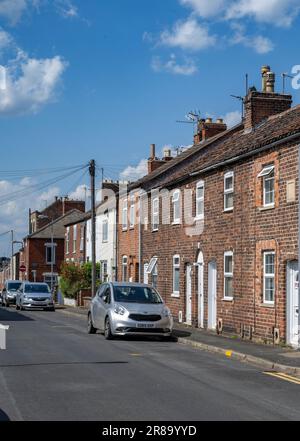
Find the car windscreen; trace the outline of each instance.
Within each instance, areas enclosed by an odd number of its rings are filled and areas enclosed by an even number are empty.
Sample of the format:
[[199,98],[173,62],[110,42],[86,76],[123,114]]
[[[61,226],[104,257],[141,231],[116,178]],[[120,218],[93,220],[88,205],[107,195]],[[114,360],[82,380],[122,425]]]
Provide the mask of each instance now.
[[162,300],[159,295],[154,289],[146,287],[126,286],[114,286],[114,298],[116,302],[125,303],[132,303],[153,304],[161,304]]
[[10,282],[12,283],[8,283],[7,287],[8,291],[17,291],[21,285],[21,283],[15,282],[16,283]]
[[49,294],[49,288],[47,285],[31,284],[26,284],[24,289],[25,293],[45,293]]

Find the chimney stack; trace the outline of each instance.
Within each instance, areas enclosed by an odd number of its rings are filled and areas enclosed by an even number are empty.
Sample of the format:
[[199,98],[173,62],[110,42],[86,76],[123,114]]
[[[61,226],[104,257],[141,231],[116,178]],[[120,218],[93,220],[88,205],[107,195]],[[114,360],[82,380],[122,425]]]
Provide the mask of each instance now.
[[214,122],[213,123],[213,119],[209,117],[210,118],[202,119],[198,122],[197,132],[194,136],[194,143],[197,144],[219,134],[220,133],[227,130],[227,125],[225,124],[224,123],[223,119],[219,118]]
[[250,88],[246,97],[245,98],[245,113],[244,126],[246,130],[254,127],[269,117],[283,112],[290,109],[292,104],[292,96],[281,94],[275,92],[275,83],[276,77],[274,72],[272,72],[270,66],[263,66],[261,70],[262,78],[262,91],[258,92],[255,87]]

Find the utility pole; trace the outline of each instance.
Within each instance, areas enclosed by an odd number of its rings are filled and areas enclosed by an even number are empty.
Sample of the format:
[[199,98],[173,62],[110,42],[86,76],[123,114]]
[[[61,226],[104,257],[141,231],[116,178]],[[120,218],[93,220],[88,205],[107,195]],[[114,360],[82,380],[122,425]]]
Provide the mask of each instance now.
[[11,230],[11,265],[10,270],[11,268],[10,275],[11,279],[14,280],[14,276],[13,263],[14,247],[14,232],[15,231]]
[[89,170],[91,181],[91,234],[91,238],[92,270],[92,297],[96,296],[96,221],[95,198],[95,160],[91,160],[90,163]]

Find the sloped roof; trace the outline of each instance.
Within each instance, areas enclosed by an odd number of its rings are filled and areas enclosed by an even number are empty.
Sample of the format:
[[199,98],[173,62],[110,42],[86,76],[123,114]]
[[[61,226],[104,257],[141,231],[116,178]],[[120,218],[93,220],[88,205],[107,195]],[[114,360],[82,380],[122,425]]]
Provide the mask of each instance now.
[[75,222],[82,217],[82,212],[76,209],[74,209],[63,215],[39,230],[27,236],[26,239],[46,239],[51,238],[52,232],[53,230],[53,237],[56,239],[64,239],[65,235],[65,224],[69,222]]
[[[180,167],[174,167],[157,176],[148,175],[148,179],[140,180],[142,188],[149,189],[153,187],[170,185],[177,180],[184,178],[188,178],[192,173],[204,171],[210,167],[220,165],[225,161],[253,152],[261,147],[267,146],[277,141],[282,140],[290,136],[299,134],[300,139],[300,104],[284,112],[270,117],[251,130],[235,130],[230,133],[226,132],[230,136],[214,137],[200,149],[197,145],[193,147],[193,160],[189,160],[190,156],[186,155],[180,162]],[[169,161],[171,166],[173,161]]]

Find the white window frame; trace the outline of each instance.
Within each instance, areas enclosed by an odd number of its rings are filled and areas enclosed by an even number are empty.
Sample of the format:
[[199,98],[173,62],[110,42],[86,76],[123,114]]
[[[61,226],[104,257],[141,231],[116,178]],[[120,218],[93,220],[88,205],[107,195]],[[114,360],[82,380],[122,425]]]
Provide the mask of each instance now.
[[153,257],[150,261],[150,263],[148,265],[146,272],[148,274],[152,274],[154,268],[157,263],[158,259],[157,257]]
[[72,246],[73,250],[73,254],[77,253],[76,252],[77,242],[77,225],[73,225],[73,242]]
[[122,215],[122,230],[125,231],[128,229],[128,203],[127,199],[125,199],[123,200]]
[[135,201],[134,196],[131,196],[130,199],[130,204],[129,219],[129,223],[130,229],[133,229],[135,226]]
[[126,267],[126,275],[127,275],[126,279],[129,277],[128,276],[128,257],[124,255],[123,257],[122,255],[122,281],[124,282],[128,281],[126,280],[125,279],[124,274],[124,270]]
[[[268,174],[263,176],[263,206],[267,208],[276,206],[275,205],[275,181],[274,166],[273,169]],[[269,203],[266,203],[266,182],[268,182],[269,181],[273,181],[273,202]]]
[[67,227],[66,232],[66,254],[69,254],[70,252],[70,227]]
[[[172,268],[172,272],[173,288],[172,297],[180,297],[180,255],[174,255],[173,258],[172,263],[173,267]],[[179,272],[179,283],[178,290],[175,290],[175,276],[176,272]],[[178,259],[178,263],[176,262]]]
[[[273,251],[265,251],[263,254],[263,303],[269,305],[274,305],[275,303],[276,288],[275,283],[275,263],[276,265],[275,258],[275,252]],[[266,279],[273,279],[274,281],[274,290],[273,299],[272,301],[268,300],[266,300]],[[274,272],[272,273],[266,273],[266,257],[271,254],[274,258]]]
[[[53,264],[54,266],[56,263],[56,246],[55,244],[47,243],[49,244],[45,244],[46,250],[46,264],[49,265]],[[51,256],[52,258],[49,262],[48,257],[48,249],[52,249]],[[52,259],[53,261],[53,262],[51,261]]]
[[[173,218],[173,224],[180,224],[181,222],[181,204],[180,197],[181,193],[179,189],[178,189],[174,191],[172,196]],[[179,217],[176,217],[176,204],[178,204]]]
[[[202,180],[198,182],[196,186],[196,219],[204,219],[204,199],[205,199],[204,195],[205,189],[205,185],[203,180]],[[200,198],[198,195],[198,191],[201,187],[203,190],[203,194]],[[200,212],[199,211],[199,203],[202,203],[203,207],[203,209],[202,213]]]
[[157,197],[153,199],[152,204],[152,231],[158,231],[159,227],[159,198]]
[[[234,172],[233,171],[227,172],[224,176],[224,212],[233,211],[234,207],[234,201],[232,207],[226,207],[226,203],[227,197],[228,195],[232,194],[234,199]],[[227,179],[229,179],[232,178],[232,187],[231,187],[227,189],[226,187],[226,183]]]
[[[107,243],[108,241],[108,234],[109,236],[108,227],[108,217],[105,217],[102,221],[102,243]],[[105,235],[106,233],[106,237]]]
[[[226,280],[229,278],[231,278],[233,283],[234,273],[234,254],[232,251],[228,251],[224,253],[224,285],[223,300],[225,300],[232,301],[234,297],[233,295],[231,296],[227,296],[226,293]],[[232,258],[232,272],[230,273],[226,272],[226,258],[227,258],[230,257]]]
[[83,223],[80,227],[80,251],[84,251],[85,234],[85,227]]

